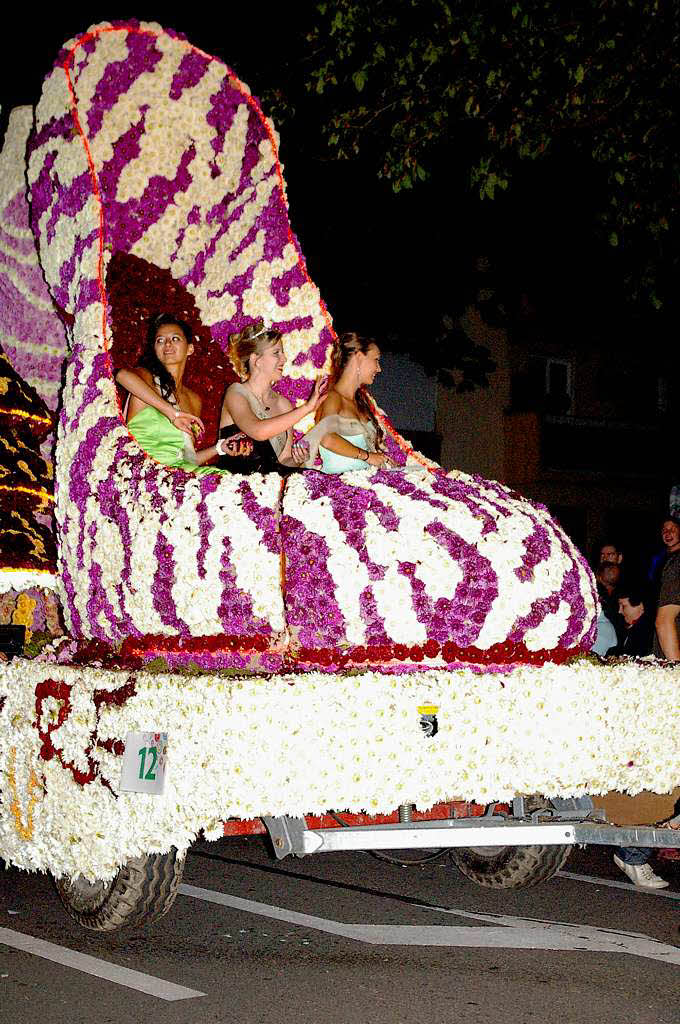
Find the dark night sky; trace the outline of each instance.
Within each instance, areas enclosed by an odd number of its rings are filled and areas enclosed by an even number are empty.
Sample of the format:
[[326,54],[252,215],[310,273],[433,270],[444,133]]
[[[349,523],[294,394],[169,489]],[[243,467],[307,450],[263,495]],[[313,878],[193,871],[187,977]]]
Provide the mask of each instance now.
[[[396,196],[363,165],[307,159],[304,138],[320,131],[317,124],[298,124],[282,133],[281,155],[285,168],[293,228],[299,236],[312,276],[318,283],[339,328],[374,333],[380,340],[397,333],[407,347],[419,340],[444,311],[456,312],[466,297],[470,270],[478,254],[491,257],[502,285],[511,293],[529,292],[533,302],[564,330],[606,333],[623,309],[612,254],[594,238],[592,210],[595,199],[592,177],[584,186],[583,170],[559,153],[551,160],[527,166],[509,191],[493,201],[479,202],[444,162],[427,186]],[[139,4],[133,8],[74,4],[42,12],[36,20],[32,9],[15,13],[14,32],[1,69],[2,134],[10,107],[38,101],[42,80],[63,42],[100,20],[131,16],[169,26],[185,33],[193,43],[225,60],[256,94],[275,81],[285,89],[285,71],[277,72],[290,48],[299,50],[305,26],[314,18],[314,3],[225,5],[216,8]]]

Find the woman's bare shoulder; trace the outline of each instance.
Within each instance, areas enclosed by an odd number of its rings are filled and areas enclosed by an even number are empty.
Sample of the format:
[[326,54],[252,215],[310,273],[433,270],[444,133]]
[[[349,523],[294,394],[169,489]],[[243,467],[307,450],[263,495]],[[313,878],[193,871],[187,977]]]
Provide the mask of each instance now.
[[191,412],[200,416],[202,405],[202,399],[197,393],[190,389],[186,388],[184,392]]
[[342,411],[343,403],[342,397],[337,391],[331,390],[320,406],[316,417],[318,421],[330,415],[338,414]]
[[245,396],[246,392],[244,383],[240,381],[235,381],[228,386],[225,392],[225,400],[228,396],[232,397],[235,395],[241,395]]
[[138,376],[144,381],[151,386],[154,386],[154,379],[152,373],[145,367],[140,366],[136,366],[130,371],[134,373]]

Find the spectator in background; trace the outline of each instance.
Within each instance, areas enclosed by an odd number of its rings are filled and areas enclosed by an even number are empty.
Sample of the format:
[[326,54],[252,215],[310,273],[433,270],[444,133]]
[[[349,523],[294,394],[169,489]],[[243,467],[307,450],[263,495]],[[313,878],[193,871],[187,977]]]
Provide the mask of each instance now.
[[680,662],[680,519],[674,516],[669,516],[662,523],[661,535],[667,553],[667,557],[661,573],[661,584],[655,623],[656,629],[653,652],[657,657]]
[[650,610],[650,602],[641,585],[633,582],[628,582],[624,580],[618,588],[618,602],[619,612],[624,624],[623,639],[618,653],[625,655],[642,657],[651,654],[654,634],[654,617]]
[[601,607],[596,624],[596,639],[590,651],[603,657],[609,654],[615,654],[618,650],[618,640],[616,631],[613,624]]
[[617,589],[622,576],[620,563],[610,562],[603,562],[598,567],[595,574],[598,593],[603,612],[614,628],[617,639],[617,644],[621,644],[624,637],[624,625],[619,614],[618,597]]
[[[640,586],[623,581],[620,586],[618,599],[620,615],[625,625],[624,637],[618,652],[631,656],[645,656],[651,652],[654,629],[653,617],[645,606],[645,594]],[[651,848],[637,847],[617,848],[613,859],[617,867],[628,876],[635,886],[646,889],[659,889],[667,887],[669,883],[654,872],[649,862],[652,852]]]
[[[680,661],[680,516],[672,514],[663,521],[661,535],[668,555],[661,574],[661,587],[655,624],[656,628],[653,653],[658,657],[663,657],[672,661]],[[665,860],[679,860],[678,849],[659,850],[659,857]],[[673,821],[673,827],[680,827],[680,814]]]
[[680,483],[675,485],[671,488],[669,502],[669,508],[670,516],[674,518],[680,518]]
[[603,564],[612,564],[620,566],[623,561],[623,554],[618,545],[606,540],[605,542],[600,544],[596,551],[595,566],[598,567]]

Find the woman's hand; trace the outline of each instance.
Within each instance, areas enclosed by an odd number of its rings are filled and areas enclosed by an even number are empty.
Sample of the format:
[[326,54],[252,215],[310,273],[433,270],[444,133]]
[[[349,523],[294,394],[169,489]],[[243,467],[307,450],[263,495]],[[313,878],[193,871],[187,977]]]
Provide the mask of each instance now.
[[201,418],[191,413],[171,407],[174,410],[167,416],[173,424],[191,437],[196,441],[203,433],[205,428]]
[[307,461],[310,455],[310,449],[309,444],[303,437],[292,443],[291,450],[291,457],[294,464],[299,465]]
[[381,468],[392,468],[396,466],[396,464],[390,457],[383,453],[377,452],[372,452],[366,461],[369,465]]
[[313,390],[309,398],[305,404],[308,407],[310,412],[314,412],[325,398],[328,391],[329,383],[328,377],[323,376],[316,379]]
[[253,451],[253,444],[251,439],[244,437],[240,439],[231,438],[227,443],[226,447],[231,455],[235,457],[243,457],[251,455]]
[[253,450],[253,445],[252,440],[245,433],[238,433],[227,439],[220,439],[216,444],[216,449],[219,455],[224,456],[241,457],[250,455]]

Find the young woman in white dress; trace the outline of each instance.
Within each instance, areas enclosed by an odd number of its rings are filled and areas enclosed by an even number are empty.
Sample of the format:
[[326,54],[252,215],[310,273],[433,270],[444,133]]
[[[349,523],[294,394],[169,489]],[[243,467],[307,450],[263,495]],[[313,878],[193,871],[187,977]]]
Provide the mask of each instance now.
[[383,433],[375,417],[367,396],[367,390],[380,370],[380,349],[374,340],[349,332],[339,336],[335,344],[330,388],[317,413],[318,424],[303,438],[310,448],[304,468],[313,468],[318,453],[321,459],[321,471],[327,473],[342,473],[354,470],[364,470],[370,467],[392,467],[394,463],[383,450]]

